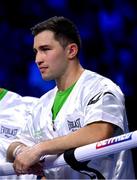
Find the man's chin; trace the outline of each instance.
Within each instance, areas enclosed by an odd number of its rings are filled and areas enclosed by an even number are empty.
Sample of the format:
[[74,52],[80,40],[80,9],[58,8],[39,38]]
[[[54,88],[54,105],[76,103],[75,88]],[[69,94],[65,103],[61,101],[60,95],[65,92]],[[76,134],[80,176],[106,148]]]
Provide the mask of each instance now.
[[48,81],[53,80],[53,78],[51,77],[46,76],[42,76],[42,78],[43,80]]

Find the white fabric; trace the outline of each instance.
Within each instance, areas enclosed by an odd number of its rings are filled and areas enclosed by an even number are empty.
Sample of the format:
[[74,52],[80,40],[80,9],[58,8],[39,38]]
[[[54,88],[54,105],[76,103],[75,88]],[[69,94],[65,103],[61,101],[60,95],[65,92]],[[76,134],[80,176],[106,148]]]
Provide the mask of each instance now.
[[[30,142],[37,143],[43,140],[50,139],[68,134],[88,124],[99,121],[103,121],[111,123],[116,125],[115,132],[114,136],[117,135],[128,132],[128,126],[125,109],[124,102],[124,98],[120,88],[116,85],[110,80],[96,73],[86,70],[85,70],[77,82],[68,98],[61,109],[56,118],[53,126],[52,121],[52,114],[51,110],[55,96],[57,91],[57,87],[47,93],[43,96],[41,98],[34,110],[33,117],[27,125],[25,131],[25,136],[21,136],[22,142],[29,144],[29,140]],[[107,156],[106,158],[100,158],[95,160],[91,160],[89,164],[90,166],[98,171],[107,179],[134,179],[134,174],[132,162],[132,158],[129,150],[127,151],[122,151],[114,155]],[[61,178],[68,179],[87,179],[88,177],[77,172],[67,166],[65,167],[57,168],[46,171],[46,177],[50,179],[57,179]],[[28,131],[30,135],[26,135]]]
[[[38,102],[38,98],[28,97],[22,97],[14,92],[8,91],[5,95],[0,101],[0,163],[2,163],[6,162],[6,151],[8,147],[12,140],[16,138],[17,134],[19,134],[25,125],[34,105]],[[17,179],[36,179],[36,176],[32,175],[23,175],[19,176],[13,175],[11,176],[0,176],[0,180]]]

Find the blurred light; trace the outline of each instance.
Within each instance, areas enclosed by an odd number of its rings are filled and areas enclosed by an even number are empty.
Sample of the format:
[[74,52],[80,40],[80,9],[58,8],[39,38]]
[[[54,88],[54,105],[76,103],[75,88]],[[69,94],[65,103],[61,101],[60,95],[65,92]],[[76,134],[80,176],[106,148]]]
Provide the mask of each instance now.
[[65,8],[65,7],[67,4],[67,0],[45,0],[45,1],[48,5],[49,6],[56,9],[61,9]]
[[107,12],[102,10],[99,14],[99,22],[102,32],[109,32],[117,30],[115,29],[120,29],[123,24],[122,19],[122,18],[118,12],[107,13]]
[[130,86],[132,85],[127,84],[127,82],[124,76],[124,74],[116,72],[118,73],[115,75],[115,80],[117,84],[118,84],[125,95],[130,96],[132,95],[133,91],[132,87]]
[[54,81],[44,81],[42,78],[38,68],[35,63],[31,63],[29,66],[29,74],[28,79],[30,86],[37,87],[42,91],[46,92],[54,87],[55,85]]
[[131,66],[133,62],[133,55],[132,54],[129,50],[125,49],[121,49],[119,53],[119,59],[121,63],[123,69],[124,68],[129,69]]

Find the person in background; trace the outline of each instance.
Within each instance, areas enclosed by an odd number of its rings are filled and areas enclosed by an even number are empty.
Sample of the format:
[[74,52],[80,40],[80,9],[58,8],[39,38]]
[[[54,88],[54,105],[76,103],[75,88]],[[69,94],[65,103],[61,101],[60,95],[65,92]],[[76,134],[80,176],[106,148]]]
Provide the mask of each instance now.
[[[33,47],[36,54],[36,63],[44,80],[55,80],[57,86],[43,95],[40,99],[38,104],[34,108],[32,116],[33,116],[27,123],[25,130],[25,134],[20,134],[17,139],[9,145],[7,152],[7,157],[8,161],[12,162],[16,173],[20,174],[28,172],[32,166],[39,162],[43,156],[63,153],[68,150],[82,146],[128,132],[128,124],[126,116],[126,111],[124,101],[124,96],[119,87],[109,79],[97,73],[90,70],[84,69],[80,63],[79,56],[81,45],[81,40],[77,29],[74,23],[65,17],[59,17],[55,16],[34,26],[32,29],[32,33],[34,36],[34,43]],[[68,166],[47,170],[45,170],[46,179],[88,179],[87,173],[92,179],[134,179],[134,171],[132,162],[132,158],[130,150],[126,150],[115,154],[89,161],[87,165],[91,170],[89,174],[84,170],[83,174],[79,173],[77,169],[73,170],[73,167]]]
[[[6,152],[8,145],[13,141],[11,140],[15,139],[18,134],[22,132],[21,131],[24,127],[27,121],[31,116],[30,116],[32,109],[37,102],[38,102],[38,98],[32,97],[27,96],[23,97],[16,93],[11,91],[9,91],[3,88],[0,88],[0,143],[0,163],[1,165],[5,163],[6,161]],[[15,176],[17,175],[1,176],[0,174],[0,180],[3,179],[3,180],[14,179],[37,179],[37,176],[35,175],[25,175]]]

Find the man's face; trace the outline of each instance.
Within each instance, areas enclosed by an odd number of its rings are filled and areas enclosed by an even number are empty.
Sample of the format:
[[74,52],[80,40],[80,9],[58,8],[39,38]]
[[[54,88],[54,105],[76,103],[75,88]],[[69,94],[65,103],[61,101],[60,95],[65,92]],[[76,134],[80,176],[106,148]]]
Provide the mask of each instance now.
[[65,71],[67,67],[68,62],[67,59],[67,50],[62,47],[59,42],[55,40],[53,32],[49,31],[43,31],[34,37],[34,50],[36,53],[36,59],[35,61],[41,73],[43,79],[46,80],[50,80],[55,79],[55,80],[61,77]]

